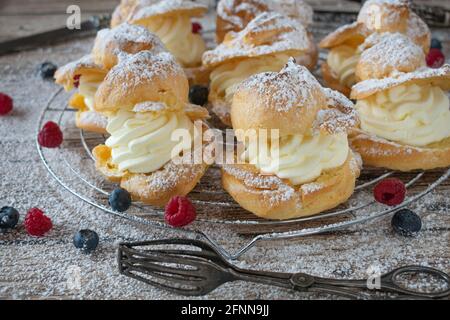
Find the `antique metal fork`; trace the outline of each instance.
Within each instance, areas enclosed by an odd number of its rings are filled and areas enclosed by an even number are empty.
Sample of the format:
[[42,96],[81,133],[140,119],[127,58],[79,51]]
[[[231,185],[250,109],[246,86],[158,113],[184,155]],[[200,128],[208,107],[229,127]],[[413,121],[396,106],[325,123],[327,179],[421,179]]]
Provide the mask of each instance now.
[[[276,286],[292,290],[325,293],[342,296],[354,299],[369,299],[374,296],[369,294],[367,280],[342,280],[321,278],[302,273],[283,273],[262,271],[246,270],[236,267],[227,261],[207,243],[198,240],[184,239],[168,239],[133,243],[123,243],[119,245],[118,259],[120,272],[125,275],[179,295],[192,296],[205,295],[226,282],[239,280]],[[379,280],[379,286],[374,290],[378,292],[395,293],[395,299],[413,299],[417,298],[430,299],[444,298],[450,295],[450,277],[445,273],[433,268],[421,266],[406,266],[394,270],[381,276]],[[400,277],[408,274],[432,276],[445,282],[446,288],[440,291],[430,292],[408,289],[401,285]]]

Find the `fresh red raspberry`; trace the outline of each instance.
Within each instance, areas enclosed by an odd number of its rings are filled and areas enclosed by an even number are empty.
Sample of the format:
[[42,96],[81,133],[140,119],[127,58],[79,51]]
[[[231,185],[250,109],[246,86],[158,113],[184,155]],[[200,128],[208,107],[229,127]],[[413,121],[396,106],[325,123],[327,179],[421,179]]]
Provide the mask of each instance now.
[[6,115],[7,114],[12,111],[13,107],[13,101],[11,97],[5,94],[1,93],[0,94],[0,116]]
[[74,85],[77,89],[79,87],[80,79],[81,75],[79,74],[77,75],[76,75],[73,77]]
[[196,216],[196,212],[195,208],[189,199],[185,197],[181,196],[175,196],[170,200],[166,206],[165,211],[165,222],[174,227],[181,227],[189,224],[195,220]]
[[26,216],[24,222],[25,227],[28,233],[33,236],[42,236],[52,228],[52,222],[50,218],[45,215],[39,208],[33,208],[28,211]]
[[38,141],[41,146],[48,148],[56,148],[60,146],[63,141],[63,134],[59,127],[55,122],[49,121],[44,126],[41,130],[38,135]]
[[429,68],[439,68],[443,65],[445,61],[445,57],[441,50],[437,48],[431,48],[427,56],[426,57],[426,62]]
[[196,34],[201,33],[199,32],[203,29],[201,24],[196,22],[193,22],[192,25],[192,33]]
[[399,205],[404,201],[406,194],[406,188],[404,184],[401,180],[394,178],[389,178],[381,181],[375,186],[374,190],[374,194],[375,200],[381,203],[391,206]]

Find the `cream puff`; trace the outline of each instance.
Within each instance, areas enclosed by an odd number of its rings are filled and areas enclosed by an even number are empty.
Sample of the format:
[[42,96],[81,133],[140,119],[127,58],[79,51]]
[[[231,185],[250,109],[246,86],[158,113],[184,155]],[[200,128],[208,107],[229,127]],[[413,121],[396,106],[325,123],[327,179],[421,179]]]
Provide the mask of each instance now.
[[401,33],[407,36],[415,43],[420,46],[425,54],[429,51],[431,35],[428,27],[410,8],[409,1],[399,0],[368,0],[363,5],[358,15],[357,21],[348,25],[344,25],[324,38],[318,45],[322,48],[330,50],[326,61],[322,65],[322,75],[324,80],[328,86],[349,96],[352,86],[360,80],[355,73],[355,69],[360,57],[362,49],[359,47],[369,35],[376,33]]
[[[330,89],[323,88],[306,68],[297,64],[292,58],[280,72],[269,72],[253,75],[239,85],[233,99],[231,113],[231,119],[238,141],[244,145],[245,151],[236,156],[236,164],[223,164],[223,187],[242,207],[258,216],[269,219],[287,219],[316,214],[332,208],[346,201],[353,193],[356,179],[359,175],[361,163],[349,147],[347,132],[359,124],[352,102],[339,93]],[[252,133],[256,138],[250,139]]]
[[189,78],[194,82],[204,82],[207,77],[207,71],[201,68],[201,60],[203,52],[206,50],[206,45],[201,35],[193,32],[191,18],[204,16],[208,8],[203,4],[197,2],[186,0],[122,0],[121,4],[116,9],[112,21],[112,26],[115,26],[124,21],[134,24],[142,25],[158,36],[162,41],[168,50],[175,56],[177,60],[185,69]]
[[239,83],[251,76],[261,72],[281,70],[291,56],[297,57],[308,51],[312,44],[304,27],[291,19],[277,13],[262,13],[253,20],[241,31],[237,33],[230,31],[223,42],[213,50],[205,52],[203,56],[203,64],[211,70],[209,101],[212,106],[212,111],[227,125],[231,125],[230,116],[231,101]]
[[420,169],[425,170],[450,166],[450,119],[449,98],[447,92],[450,88],[450,65],[445,65],[438,69],[431,69],[423,67],[413,72],[395,72],[389,77],[382,79],[371,79],[360,82],[352,88],[351,98],[357,100],[355,105],[361,121],[360,129],[353,133],[351,139],[351,145],[361,156],[366,165],[404,171],[408,171]]
[[[207,126],[201,121],[208,116],[207,109],[188,104],[188,81],[183,70],[170,53],[155,54],[149,51],[142,51],[137,54],[126,56],[109,72],[97,91],[95,97],[95,110],[106,115],[108,120],[107,129],[110,136],[105,143],[94,148],[93,152],[98,170],[110,180],[120,182],[121,187],[129,191],[133,199],[157,206],[164,206],[174,195],[186,195],[194,188],[211,162],[205,157],[212,154],[206,150],[212,144],[201,136],[199,148],[193,148],[194,139],[199,136],[196,120],[200,121],[200,129]],[[174,132],[181,131],[188,134],[188,141],[183,140],[181,145],[173,136]],[[179,156],[188,161],[180,162]],[[200,158],[195,155],[200,152]]]
[[125,23],[116,28],[100,30],[97,35],[92,52],[79,60],[70,63],[58,69],[55,74],[56,83],[64,86],[65,90],[69,91],[77,87],[77,91],[72,97],[69,102],[70,106],[78,110],[76,114],[76,123],[77,127],[89,131],[102,133],[106,133],[106,127],[107,121],[105,116],[96,112],[95,107],[94,97],[98,88],[111,68],[116,65],[120,56],[131,54],[144,50],[150,50],[155,54],[166,50],[161,41],[153,34],[143,27]]

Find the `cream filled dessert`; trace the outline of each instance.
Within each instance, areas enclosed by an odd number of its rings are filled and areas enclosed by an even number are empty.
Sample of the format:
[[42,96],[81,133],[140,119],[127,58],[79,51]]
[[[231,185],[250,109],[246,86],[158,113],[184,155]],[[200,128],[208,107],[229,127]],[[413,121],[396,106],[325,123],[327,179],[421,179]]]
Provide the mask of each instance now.
[[120,5],[116,9],[116,17],[120,16],[120,19],[112,19],[112,25],[116,25],[121,23],[126,22],[143,26],[158,36],[169,51],[174,55],[178,62],[185,68],[199,67],[201,64],[202,54],[207,49],[204,41],[200,34],[194,33],[192,25],[192,18],[204,16],[208,8],[203,4],[197,2],[186,0],[137,0],[130,6],[127,2],[123,0]]
[[203,139],[200,128],[208,127],[203,121],[208,115],[207,109],[190,104],[188,100],[189,86],[184,70],[170,53],[164,52],[156,54],[150,51],[141,52],[121,58],[118,64],[112,68],[98,89],[95,96],[95,110],[109,117],[106,129],[110,136],[103,144],[96,146],[92,153],[98,170],[111,181],[120,182],[120,186],[128,191],[134,199],[158,206],[165,206],[172,197],[189,193],[195,186],[203,175],[208,165],[214,161],[213,153],[203,151],[212,144],[211,139]]
[[399,72],[393,73],[390,77],[382,79],[371,79],[360,82],[352,88],[351,97],[357,101],[355,106],[360,117],[360,129],[355,131],[350,138],[352,148],[361,154],[365,164],[372,166],[404,171],[419,170],[426,170],[450,166],[450,116],[448,91],[450,87],[450,65],[445,65],[438,69],[422,68],[412,72],[403,73]]
[[211,70],[210,78],[211,82],[209,97],[212,109],[224,124],[231,125],[230,114],[231,102],[236,88],[242,81],[255,74],[271,71],[275,72],[280,70],[287,62],[290,57],[302,57],[309,54],[314,45],[309,34],[302,25],[288,17],[278,13],[266,12],[257,16],[247,24],[245,28],[238,32],[230,31],[225,37],[224,41],[213,50],[207,51],[203,54],[203,65]]
[[440,141],[450,136],[450,121],[449,98],[440,87],[434,86],[428,84],[420,85],[412,83],[413,84],[406,84],[382,91],[364,99],[358,100],[355,106],[360,116],[361,122],[361,129],[371,134],[393,141],[413,146],[423,146]]
[[187,16],[176,16],[172,17],[157,17],[148,20],[144,20],[141,24],[148,28],[150,31],[155,33],[161,40],[169,51],[175,56],[179,63],[186,67],[193,67],[201,64],[202,55],[206,48],[205,43],[201,35],[192,33],[191,19]]
[[324,171],[340,167],[346,162],[349,154],[349,145],[346,133],[330,134],[332,135],[317,133],[313,135],[291,135],[282,137],[277,141],[268,141],[267,145],[258,145],[259,141],[255,140],[247,144],[245,153],[241,155],[242,159],[258,168],[264,174],[274,174],[280,178],[289,180],[294,185],[299,185],[313,181],[321,175]]

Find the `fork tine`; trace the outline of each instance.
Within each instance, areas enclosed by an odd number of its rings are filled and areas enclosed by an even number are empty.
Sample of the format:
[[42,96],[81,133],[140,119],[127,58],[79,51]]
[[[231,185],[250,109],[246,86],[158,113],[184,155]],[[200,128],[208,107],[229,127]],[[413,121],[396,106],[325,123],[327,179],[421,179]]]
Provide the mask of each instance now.
[[166,263],[170,263],[190,266],[197,267],[199,261],[195,261],[195,260],[190,258],[170,255],[160,255],[148,252],[144,252],[138,251],[131,249],[129,254],[125,253],[128,259],[136,261],[141,261],[145,259],[149,259],[152,261]]
[[[156,272],[160,272],[168,274],[172,274],[175,275],[174,278],[187,277],[191,278],[192,281],[198,281],[205,280],[205,277],[204,277],[200,275],[196,275],[199,273],[195,270],[190,270],[178,269],[170,267],[160,265],[150,262],[145,261],[147,262],[140,262],[138,263],[151,271]],[[126,261],[122,263],[129,267],[136,267],[136,265]]]
[[134,273],[129,270],[125,270],[121,273],[132,278],[143,282],[160,289],[168,291],[174,293],[178,295],[191,296],[198,296],[203,295],[210,292],[207,288],[203,289],[199,287],[194,287],[191,289],[179,288],[173,287],[166,285],[160,283],[146,278]]
[[207,279],[204,278],[200,278],[192,279],[189,277],[184,276],[180,276],[173,274],[169,275],[168,273],[151,270],[137,266],[133,265],[130,269],[135,270],[163,280],[178,284],[185,285],[193,287],[197,287],[203,282]]

